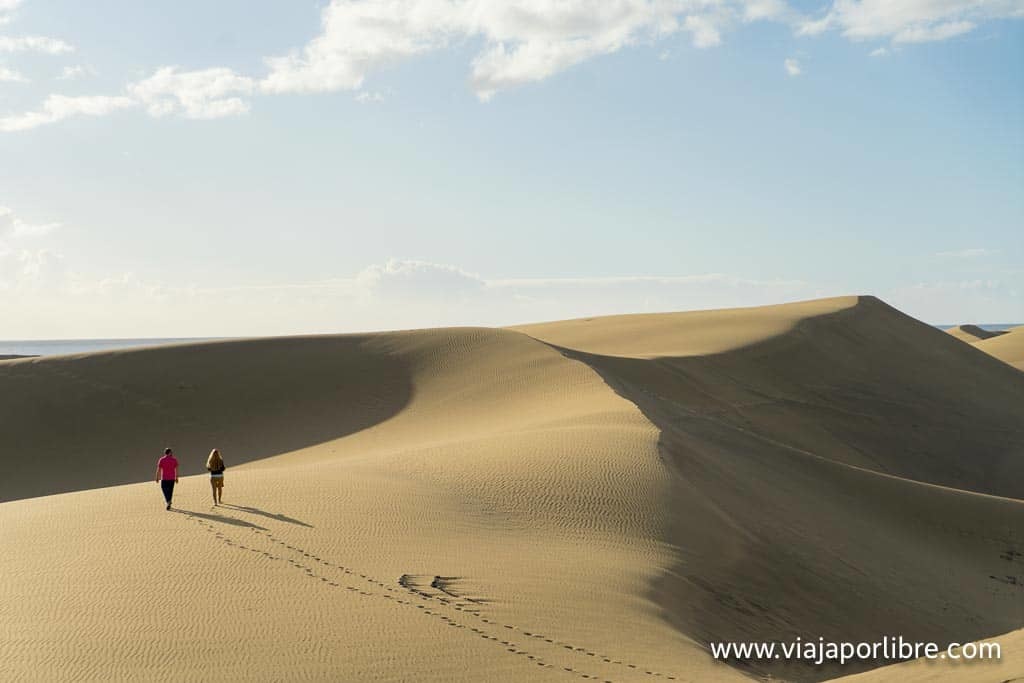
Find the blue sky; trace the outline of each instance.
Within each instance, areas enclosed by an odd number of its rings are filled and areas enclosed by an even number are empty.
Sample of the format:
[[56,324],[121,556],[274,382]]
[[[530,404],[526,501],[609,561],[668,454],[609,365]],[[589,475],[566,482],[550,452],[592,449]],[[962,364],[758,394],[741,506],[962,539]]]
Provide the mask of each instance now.
[[719,0],[713,2],[416,0],[315,3],[85,3],[0,0],[0,338],[278,334],[465,324],[499,324],[607,313],[754,305],[837,294],[872,293],[932,323],[1024,321],[1024,3],[949,0],[800,2]]

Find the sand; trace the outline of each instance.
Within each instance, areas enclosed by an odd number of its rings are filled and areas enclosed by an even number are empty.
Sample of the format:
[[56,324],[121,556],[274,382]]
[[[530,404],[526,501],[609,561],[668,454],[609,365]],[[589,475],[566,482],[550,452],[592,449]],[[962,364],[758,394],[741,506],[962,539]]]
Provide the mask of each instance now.
[[979,341],[974,344],[975,348],[983,351],[1007,363],[1020,370],[1024,370],[1024,326],[1014,328],[1000,336]]
[[947,332],[956,338],[969,343],[974,343],[979,341],[996,337],[1006,333],[1005,331],[997,331],[987,330],[976,325],[970,324],[963,324],[948,329]]
[[947,330],[951,335],[996,358],[1020,370],[1024,370],[1024,326],[1018,326],[1004,331],[988,331],[974,325],[963,325]]
[[[957,642],[997,636],[1024,627],[1020,556],[1024,523],[1024,374],[869,297],[850,297],[765,308],[605,318],[502,329],[479,328],[217,342],[0,362],[0,652],[0,679],[555,681],[738,681],[769,674],[797,681],[821,681],[879,665],[816,668],[793,663],[715,662],[706,651],[708,640],[816,637],[861,640],[885,634]],[[183,467],[173,512],[166,512],[152,473],[165,445],[174,446]],[[225,506],[213,508],[202,461],[214,445],[227,459]],[[1006,669],[979,663],[973,671],[1005,675]]]
[[1024,670],[1024,629],[985,641],[998,644],[1001,651],[1001,659],[997,662],[962,661],[954,663],[949,661],[931,660],[924,658],[885,667],[839,679],[843,683],[883,683],[889,681],[898,681],[902,683],[925,683],[951,681],[959,683],[1008,683],[1020,681]]

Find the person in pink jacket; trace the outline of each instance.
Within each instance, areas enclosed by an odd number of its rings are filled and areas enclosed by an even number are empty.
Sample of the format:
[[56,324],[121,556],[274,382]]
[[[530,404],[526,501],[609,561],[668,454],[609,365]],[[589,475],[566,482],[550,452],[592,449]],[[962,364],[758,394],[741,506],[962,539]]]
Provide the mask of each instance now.
[[171,448],[167,448],[157,464],[156,481],[160,484],[166,503],[166,510],[170,510],[174,487],[178,480],[178,461],[174,456]]

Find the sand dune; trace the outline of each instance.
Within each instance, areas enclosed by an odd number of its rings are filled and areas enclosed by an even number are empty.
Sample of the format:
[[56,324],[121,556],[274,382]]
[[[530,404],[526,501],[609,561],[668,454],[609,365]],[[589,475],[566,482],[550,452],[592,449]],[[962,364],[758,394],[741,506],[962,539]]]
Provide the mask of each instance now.
[[1021,459],[1020,422],[1024,391],[1020,376],[1005,371],[1005,366],[870,297],[848,297],[760,308],[612,317],[526,326],[517,329],[565,350],[598,370],[618,390],[642,407],[657,424],[656,411],[680,412],[695,425],[711,423],[779,439],[830,460],[919,481],[995,495],[1024,498],[1024,463]]
[[0,362],[0,413],[5,440],[0,481],[0,501],[140,481],[140,462],[155,470],[153,455],[168,445],[193,456],[184,467],[186,475],[204,471],[199,455],[219,443],[231,449],[236,463],[258,459],[335,439],[373,425],[400,411],[409,399],[412,382],[402,360],[376,350],[377,339],[359,335],[339,337],[301,337],[180,345]]
[[1005,331],[997,331],[987,330],[976,325],[970,324],[963,324],[948,329],[947,332],[956,338],[969,343],[974,343],[978,341],[993,338],[1005,334]]
[[1024,370],[1024,326],[1013,328],[1005,334],[997,337],[976,342],[975,347],[1011,365],[1020,370]]
[[1015,683],[1021,680],[1024,669],[1024,630],[1019,630],[987,641],[1000,645],[1002,658],[997,662],[988,662],[981,664],[974,660],[957,662],[930,660],[925,658],[879,668],[871,671],[837,679],[843,683],[883,683],[887,681],[899,681],[903,683],[926,683],[938,681],[955,681],[959,683]]
[[[670,620],[695,640],[791,640],[797,636],[869,641],[887,632],[923,640],[966,640],[1008,631],[1024,623],[1024,601],[1018,588],[993,578],[1020,570],[999,556],[1017,545],[1024,523],[1022,503],[990,496],[1024,497],[1024,419],[1024,381],[1001,364],[868,296],[758,309],[633,316],[520,327],[597,369],[618,392],[637,404],[661,430],[661,447],[676,470],[673,545],[681,549],[679,561],[652,592]],[[814,680],[820,673],[773,665],[752,668],[797,680]],[[787,331],[756,340],[767,316]],[[659,326],[680,331],[675,340],[649,333]],[[737,349],[730,341],[738,331],[748,345]]]
[[[0,560],[0,677],[21,680],[157,678],[251,680],[748,680],[751,673],[814,682],[878,665],[828,667],[756,662],[716,663],[705,651],[708,640],[810,637],[863,640],[887,634],[943,641],[986,638],[1024,626],[1019,559],[1024,507],[1024,374],[870,298],[852,297],[765,308],[568,321],[503,330],[478,328],[210,343],[0,362],[0,543],[7,551]],[[205,476],[184,477],[168,513],[150,476],[162,447],[174,445],[188,474],[199,473],[208,448],[219,445],[229,462],[225,506],[211,509]]]
[[1024,370],[1024,325],[1001,331],[988,331],[973,325],[962,325],[947,331],[953,336],[1018,369]]

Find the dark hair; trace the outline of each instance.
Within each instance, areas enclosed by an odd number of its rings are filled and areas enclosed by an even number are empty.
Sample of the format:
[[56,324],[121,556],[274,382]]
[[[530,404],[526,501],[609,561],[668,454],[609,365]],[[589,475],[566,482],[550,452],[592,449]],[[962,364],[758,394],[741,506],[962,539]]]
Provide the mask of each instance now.
[[164,452],[165,455],[169,455],[172,454],[172,449],[170,448],[166,448]]

